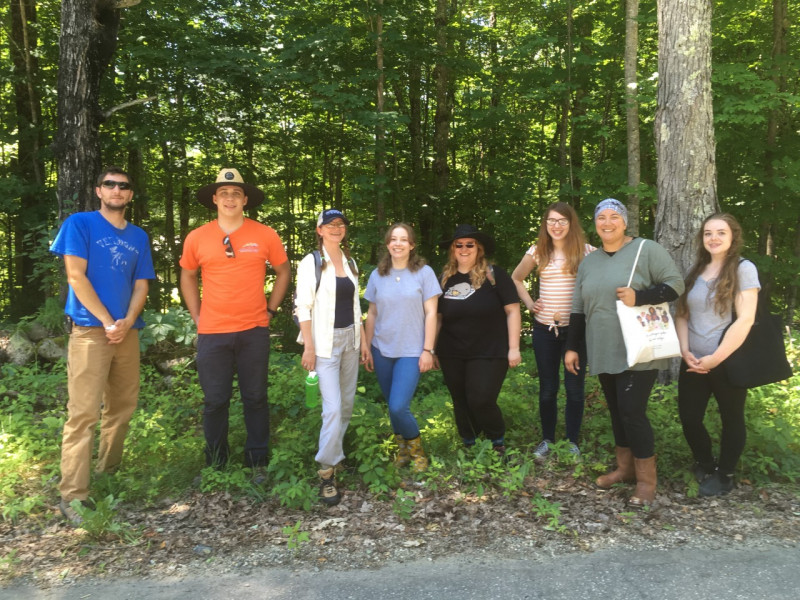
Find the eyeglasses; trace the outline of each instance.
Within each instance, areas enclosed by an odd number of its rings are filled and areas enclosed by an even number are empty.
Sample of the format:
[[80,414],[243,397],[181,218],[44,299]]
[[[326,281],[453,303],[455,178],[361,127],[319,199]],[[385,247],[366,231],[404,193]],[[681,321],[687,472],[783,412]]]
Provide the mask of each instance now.
[[549,226],[554,226],[558,225],[563,227],[569,225],[569,220],[566,218],[557,219],[551,218],[546,219],[546,224]]
[[330,229],[338,229],[345,228],[346,224],[342,222],[338,223],[328,223],[323,225],[323,227]]
[[131,190],[131,183],[127,182],[112,180],[104,180],[101,184],[102,187],[111,190],[118,186],[122,191]]
[[455,243],[454,245],[456,249],[461,249],[465,247],[469,249],[475,248],[476,244],[471,242],[469,243]]
[[235,254],[229,235],[226,235],[222,242],[225,247],[225,253],[227,258],[235,258]]

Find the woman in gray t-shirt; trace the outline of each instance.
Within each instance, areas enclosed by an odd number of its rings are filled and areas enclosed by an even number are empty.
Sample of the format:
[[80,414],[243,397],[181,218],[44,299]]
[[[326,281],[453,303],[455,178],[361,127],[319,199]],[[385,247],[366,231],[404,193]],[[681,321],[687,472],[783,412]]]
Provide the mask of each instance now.
[[416,252],[416,240],[413,228],[406,223],[395,223],[387,232],[385,238],[386,251],[375,270],[370,275],[364,297],[369,303],[365,331],[366,338],[370,353],[366,369],[375,371],[380,387],[388,406],[390,419],[398,450],[394,463],[398,468],[411,464],[414,471],[420,473],[427,469],[428,461],[423,449],[418,423],[411,411],[411,403],[421,373],[429,371],[434,365],[434,345],[436,334],[438,297],[442,293],[435,273]]
[[[740,258],[743,231],[734,217],[725,212],[707,217],[697,235],[697,258],[686,279],[686,290],[678,300],[676,326],[683,359],[679,377],[679,411],[684,433],[695,459],[693,473],[700,484],[699,496],[725,495],[734,488],[734,471],[745,445],[746,435],[744,409],[747,390],[731,384],[724,368],[718,368],[745,340],[754,321],[760,285],[755,264]],[[722,423],[719,463],[714,460],[711,440],[703,422],[708,403],[712,394],[716,399]]]

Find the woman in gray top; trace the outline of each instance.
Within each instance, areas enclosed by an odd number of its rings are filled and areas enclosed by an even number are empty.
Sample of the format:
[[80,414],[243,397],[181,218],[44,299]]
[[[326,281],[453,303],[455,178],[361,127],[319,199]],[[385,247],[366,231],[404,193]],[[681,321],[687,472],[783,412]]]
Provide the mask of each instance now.
[[[659,370],[668,368],[667,358],[627,367],[625,346],[616,310],[616,301],[621,300],[626,306],[638,306],[675,300],[684,288],[683,280],[674,262],[664,248],[654,242],[636,239],[626,235],[627,210],[619,200],[609,198],[600,202],[595,211],[596,230],[602,242],[602,248],[588,255],[578,267],[564,366],[574,374],[580,367],[578,349],[585,334],[590,371],[598,376],[608,405],[616,447],[617,469],[595,480],[600,488],[609,488],[618,482],[636,481],[636,490],[627,505],[636,508],[649,505],[654,500],[657,479],[653,432],[646,413],[649,395]],[[630,287],[626,287],[640,245],[644,243]]]
[[398,450],[394,463],[398,468],[411,464],[414,471],[420,473],[427,469],[428,461],[423,449],[418,423],[411,411],[411,403],[421,373],[429,371],[434,365],[434,345],[436,334],[438,297],[442,293],[435,273],[416,252],[416,240],[413,228],[406,223],[395,223],[387,232],[385,238],[386,252],[369,278],[364,298],[369,302],[365,332],[370,353],[366,369],[376,372],[377,379],[388,406],[390,419]]
[[[722,213],[710,216],[704,221],[697,236],[697,258],[686,279],[686,292],[679,298],[676,325],[683,360],[679,377],[679,411],[684,433],[695,459],[693,473],[700,483],[699,496],[725,495],[734,488],[733,474],[745,445],[746,433],[744,409],[747,389],[732,385],[724,368],[716,368],[743,343],[754,321],[760,287],[757,270],[753,263],[741,259],[742,228],[730,214]],[[722,431],[719,464],[715,464],[710,437],[702,421],[712,393],[716,399],[722,423]]]

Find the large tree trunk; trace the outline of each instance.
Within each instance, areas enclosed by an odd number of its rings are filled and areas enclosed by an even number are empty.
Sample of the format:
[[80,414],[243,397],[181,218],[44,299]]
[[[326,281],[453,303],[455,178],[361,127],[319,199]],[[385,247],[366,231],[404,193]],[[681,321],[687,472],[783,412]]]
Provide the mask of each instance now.
[[658,165],[657,181],[658,197],[655,237],[670,253],[682,272],[686,272],[695,259],[694,236],[704,218],[717,210],[715,152],[711,82],[711,25],[712,5],[710,0],[660,0],[658,7],[659,50],[658,61],[659,78],[655,130]]
[[16,160],[12,165],[12,171],[25,185],[25,190],[20,199],[20,206],[14,220],[14,248],[15,260],[9,271],[9,284],[11,304],[11,317],[16,318],[30,314],[40,307],[45,298],[41,275],[35,274],[36,255],[40,245],[39,236],[33,234],[36,227],[47,221],[47,195],[43,193],[44,179],[44,166],[40,151],[43,144],[40,95],[36,85],[39,75],[37,53],[33,50],[37,47],[36,6],[34,0],[10,0],[11,30],[11,41],[9,49],[15,72],[14,91],[16,114],[16,129],[18,133],[18,147]]
[[437,62],[434,71],[434,77],[436,84],[436,109],[434,119],[433,160],[434,190],[437,195],[443,194],[448,190],[449,180],[448,149],[451,112],[450,98],[448,93],[449,85],[449,67],[447,66],[449,42],[447,29],[449,20],[447,0],[437,0],[434,18],[436,37]]
[[[627,150],[628,170],[627,184],[631,190],[636,190],[640,183],[640,147],[639,124],[637,66],[638,44],[638,24],[639,0],[626,0],[626,27],[624,68],[625,72],[626,96]],[[639,236],[639,197],[637,191],[633,191],[628,194],[627,204],[628,216],[628,232],[634,236]]]
[[93,192],[94,180],[101,168],[99,129],[102,119],[99,103],[100,82],[115,53],[119,23],[119,13],[113,0],[62,0],[58,85],[58,129],[54,146],[54,153],[58,162],[58,184],[57,191],[60,220],[74,212],[95,209],[98,205],[98,200]]
[[[781,104],[770,112],[767,124],[766,146],[764,156],[764,179],[759,186],[758,190],[761,195],[762,217],[759,227],[759,254],[770,257],[774,256],[774,218],[782,192],[775,184],[775,172],[774,163],[776,156],[777,141],[783,125],[783,115],[787,114],[785,103]],[[786,36],[789,22],[787,0],[773,0],[773,15],[772,80],[777,91],[783,94],[787,88],[785,72],[781,65],[787,54]],[[767,299],[771,296],[773,281],[771,272],[763,272],[761,284]]]
[[378,231],[382,232],[386,225],[386,218],[384,200],[384,194],[386,178],[386,152],[385,148],[386,142],[383,121],[384,104],[385,96],[384,89],[385,85],[382,12],[383,8],[383,0],[377,0],[378,9],[375,18],[376,46],[376,59],[378,74],[376,90],[376,109],[377,115],[375,135],[376,209],[376,220]]

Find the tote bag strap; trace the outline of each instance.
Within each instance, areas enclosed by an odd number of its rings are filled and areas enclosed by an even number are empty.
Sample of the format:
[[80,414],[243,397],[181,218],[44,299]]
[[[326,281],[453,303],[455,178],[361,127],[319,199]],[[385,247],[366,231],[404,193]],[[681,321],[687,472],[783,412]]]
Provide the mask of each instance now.
[[634,263],[632,268],[628,282],[626,287],[630,287],[636,268],[642,248],[646,240],[643,239],[638,248]]

